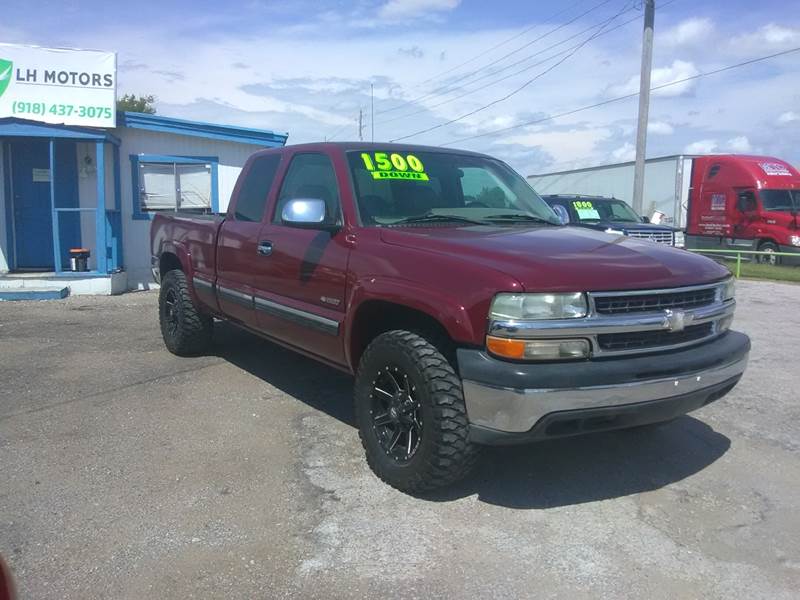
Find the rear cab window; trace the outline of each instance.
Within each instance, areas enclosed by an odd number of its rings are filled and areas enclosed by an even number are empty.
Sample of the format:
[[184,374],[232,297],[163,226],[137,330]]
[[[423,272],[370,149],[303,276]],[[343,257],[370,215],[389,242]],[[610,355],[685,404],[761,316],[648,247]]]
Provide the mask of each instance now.
[[239,191],[236,202],[233,218],[238,221],[255,222],[260,222],[263,217],[266,204],[281,158],[280,154],[271,154],[255,158],[246,174]]

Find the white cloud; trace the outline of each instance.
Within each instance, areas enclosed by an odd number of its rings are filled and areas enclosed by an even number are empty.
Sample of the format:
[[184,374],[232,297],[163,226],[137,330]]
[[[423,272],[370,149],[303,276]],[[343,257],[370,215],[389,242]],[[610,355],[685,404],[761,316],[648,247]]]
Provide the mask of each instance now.
[[684,153],[689,154],[709,154],[722,152],[743,153],[748,153],[754,150],[747,136],[742,135],[731,138],[721,145],[714,139],[707,139],[699,140],[688,145],[684,149]]
[[530,147],[539,147],[553,157],[555,163],[562,165],[571,165],[578,163],[594,156],[597,144],[611,136],[611,130],[604,128],[594,128],[590,129],[574,129],[566,131],[541,131],[521,133],[507,136],[501,140],[503,144],[519,144]]
[[669,29],[661,36],[656,35],[656,43],[662,43],[673,46],[680,45],[687,45],[699,42],[706,41],[713,31],[714,26],[711,20],[707,18],[690,18]]
[[[653,69],[651,73],[651,87],[656,87],[697,75],[699,71],[692,62],[674,60],[672,65]],[[653,95],[668,97],[682,96],[691,92],[695,81],[687,81],[653,92]],[[612,86],[608,89],[609,95],[614,96],[626,95],[639,91],[639,75],[633,76],[624,84]]]
[[746,136],[737,136],[727,141],[726,146],[730,151],[738,153],[746,153],[752,151],[752,147],[749,140]]
[[736,37],[731,40],[731,44],[734,48],[750,52],[754,50],[763,50],[766,45],[773,49],[795,45],[800,42],[800,28],[795,28],[787,27],[773,23],[770,23],[759,28],[755,31],[751,33],[746,33]]
[[381,7],[378,13],[381,18],[390,19],[402,19],[420,15],[425,15],[434,12],[439,12],[454,9],[460,4],[461,0],[390,0]]
[[674,127],[670,124],[666,122],[652,121],[648,123],[648,134],[665,135],[670,135],[674,133]]
[[716,141],[712,139],[704,139],[691,143],[684,148],[684,153],[689,154],[708,154],[716,152],[719,147]]
[[759,33],[767,43],[776,45],[788,43],[794,43],[800,40],[800,30],[785,27],[772,23],[760,28]]
[[616,162],[626,162],[634,160],[635,158],[636,149],[634,145],[629,142],[623,143],[623,145],[611,152],[611,158]]
[[788,111],[783,113],[778,117],[777,122],[780,124],[786,124],[795,122],[800,121],[800,113],[792,111]]

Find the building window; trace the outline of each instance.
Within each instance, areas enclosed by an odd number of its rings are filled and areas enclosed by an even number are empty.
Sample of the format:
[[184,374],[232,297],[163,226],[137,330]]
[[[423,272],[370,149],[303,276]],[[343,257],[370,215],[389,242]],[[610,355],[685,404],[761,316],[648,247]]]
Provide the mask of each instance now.
[[200,157],[132,155],[133,201],[133,217],[140,219],[149,219],[157,212],[182,212],[198,214],[212,213],[218,211],[217,169],[218,161],[217,157]]

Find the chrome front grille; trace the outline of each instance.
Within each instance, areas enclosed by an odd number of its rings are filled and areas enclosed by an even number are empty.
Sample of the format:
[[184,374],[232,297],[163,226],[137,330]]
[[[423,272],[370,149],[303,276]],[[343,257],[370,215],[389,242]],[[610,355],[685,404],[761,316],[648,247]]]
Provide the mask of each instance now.
[[631,295],[630,293],[610,294],[593,294],[595,309],[598,314],[618,314],[642,312],[662,311],[668,309],[690,309],[710,305],[715,301],[717,292],[715,287],[682,291],[669,291]]
[[659,231],[647,230],[641,229],[643,230],[627,230],[626,236],[639,239],[646,239],[658,243],[673,245],[674,241],[674,233],[670,231]]

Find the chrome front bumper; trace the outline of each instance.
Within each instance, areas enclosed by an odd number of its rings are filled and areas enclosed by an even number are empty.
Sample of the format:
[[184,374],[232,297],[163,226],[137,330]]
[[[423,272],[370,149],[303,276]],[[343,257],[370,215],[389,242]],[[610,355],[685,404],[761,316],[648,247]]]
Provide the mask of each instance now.
[[[735,332],[730,332],[721,338],[701,346],[666,354],[579,363],[517,364],[498,360],[478,351],[458,351],[468,418],[472,426],[514,435],[530,432],[549,414],[605,408],[610,415],[618,408],[672,398],[694,396],[701,400],[703,390],[709,390],[709,394],[728,383],[735,384],[746,369],[750,346],[748,336]],[[542,387],[527,385],[538,381],[542,381]]]

